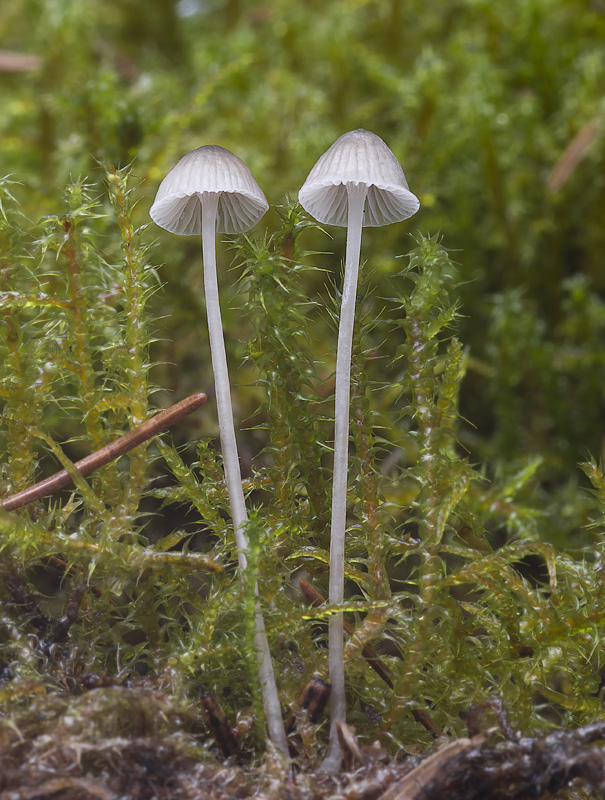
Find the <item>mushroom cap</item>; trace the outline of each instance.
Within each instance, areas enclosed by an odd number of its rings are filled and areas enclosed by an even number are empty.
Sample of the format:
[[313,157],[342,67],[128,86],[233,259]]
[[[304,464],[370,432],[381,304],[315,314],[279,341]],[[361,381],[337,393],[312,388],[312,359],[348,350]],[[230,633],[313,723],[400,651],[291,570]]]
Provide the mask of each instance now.
[[381,226],[401,221],[413,215],[421,207],[418,198],[410,191],[402,168],[393,153],[380,137],[364,129],[359,129],[342,134],[320,158],[312,169],[299,193],[299,200],[304,209],[321,223],[347,227],[348,217],[348,199],[347,184],[367,186],[367,195],[364,212],[363,227]]
[[223,233],[242,233],[253,227],[269,208],[269,204],[250,170],[242,160],[225,148],[215,145],[206,145],[189,152],[171,169],[161,183],[149,213],[153,221],[162,228],[179,235],[199,235],[201,231],[201,203],[203,193],[219,193],[217,213],[217,231]]

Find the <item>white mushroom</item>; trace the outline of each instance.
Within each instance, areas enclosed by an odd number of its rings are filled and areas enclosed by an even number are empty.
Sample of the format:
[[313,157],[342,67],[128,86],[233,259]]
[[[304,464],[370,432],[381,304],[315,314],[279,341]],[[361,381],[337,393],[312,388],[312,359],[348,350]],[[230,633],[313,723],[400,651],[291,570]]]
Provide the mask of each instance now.
[[[246,526],[248,519],[243,491],[232,409],[230,387],[220,309],[216,262],[215,232],[236,233],[247,231],[265,214],[270,206],[250,170],[241,159],[220,146],[206,145],[195,150],[183,157],[162,181],[149,214],[158,226],[180,235],[202,235],[202,250],[204,269],[204,283],[212,363],[214,374],[220,436],[226,481],[238,552],[238,562],[242,571],[246,568],[248,545]],[[260,674],[269,735],[273,743],[287,755],[288,750],[272,663],[262,613],[257,606],[255,643],[259,653]]]
[[[312,169],[299,193],[299,200],[304,209],[321,223],[347,227],[347,244],[336,361],[334,458],[330,552],[329,603],[338,604],[343,602],[347,487],[351,358],[356,294],[360,257],[362,227],[382,226],[403,220],[413,215],[419,208],[419,200],[410,192],[402,167],[381,137],[362,129],[343,134],[320,158]],[[340,767],[341,755],[336,723],[346,721],[343,622],[342,614],[333,614],[329,622],[329,665],[332,688],[330,741],[328,752],[322,766],[325,771],[335,771]]]

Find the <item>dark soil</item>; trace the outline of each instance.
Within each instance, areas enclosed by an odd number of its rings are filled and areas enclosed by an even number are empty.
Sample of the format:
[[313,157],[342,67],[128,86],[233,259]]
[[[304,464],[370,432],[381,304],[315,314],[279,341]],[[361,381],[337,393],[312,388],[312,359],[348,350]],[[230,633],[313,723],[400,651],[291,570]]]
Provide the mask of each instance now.
[[20,686],[21,697],[13,696],[13,712],[0,720],[0,800],[88,800],[236,800],[247,798],[274,800],[336,800],[520,800],[560,796],[576,800],[605,797],[605,722],[533,738],[517,735],[507,724],[479,733],[470,721],[469,737],[448,741],[443,738],[430,754],[389,760],[379,748],[360,748],[352,729],[341,725],[344,771],[336,777],[301,769],[295,760],[293,769],[270,751],[258,766],[204,757],[195,737],[178,731],[190,727],[157,688],[97,685],[83,690],[77,700],[48,696],[32,701],[26,693],[39,691],[39,687]]

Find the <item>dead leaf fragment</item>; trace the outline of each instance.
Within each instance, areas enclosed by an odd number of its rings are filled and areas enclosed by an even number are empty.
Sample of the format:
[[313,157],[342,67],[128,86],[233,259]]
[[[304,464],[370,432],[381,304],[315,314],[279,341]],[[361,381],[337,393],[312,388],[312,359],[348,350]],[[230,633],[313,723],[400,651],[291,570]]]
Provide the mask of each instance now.
[[435,780],[443,780],[444,776],[456,767],[461,757],[483,742],[484,738],[482,735],[472,738],[461,738],[447,744],[428,757],[419,765],[394,784],[380,796],[380,800],[420,800],[426,796],[427,787]]

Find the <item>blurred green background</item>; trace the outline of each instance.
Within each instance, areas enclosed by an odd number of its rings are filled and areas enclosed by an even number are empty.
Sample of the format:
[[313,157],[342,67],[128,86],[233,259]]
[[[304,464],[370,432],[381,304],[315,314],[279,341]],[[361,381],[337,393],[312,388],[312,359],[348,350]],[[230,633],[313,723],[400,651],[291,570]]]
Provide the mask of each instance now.
[[[462,319],[460,334],[470,356],[460,404],[465,423],[458,437],[472,460],[501,475],[534,457],[542,459],[537,490],[550,519],[541,534],[560,544],[587,522],[577,504],[578,460],[601,456],[605,426],[605,6],[604,0],[511,0],[503,4],[484,0],[296,0],[225,0],[2,0],[0,11],[0,172],[21,181],[15,192],[31,220],[61,210],[62,186],[80,175],[101,183],[99,160],[122,166],[132,162],[140,180],[137,223],[144,225],[159,182],[181,155],[202,144],[217,143],[237,153],[252,169],[273,207],[295,195],[318,156],[343,132],[362,126],[382,136],[403,164],[411,189],[420,197],[421,211],[407,223],[364,232],[363,251],[372,269],[378,308],[411,243],[408,233],[439,234],[458,265]],[[157,358],[170,363],[153,373],[157,383],[179,396],[212,385],[201,307],[200,242],[167,234],[151,225],[144,237],[159,244],[150,252],[166,285],[154,300],[159,318]],[[253,380],[253,371],[239,367],[249,327],[235,289],[237,270],[223,273],[226,321],[234,386]],[[319,230],[304,233],[303,247],[319,252],[307,261],[330,271],[338,281],[345,232],[332,228],[333,241]],[[333,341],[317,332],[319,372],[327,377],[333,368]],[[238,416],[246,420],[258,403],[257,390],[235,389]],[[323,296],[325,275],[305,273],[310,299]],[[280,221],[274,208],[258,227],[276,228]],[[394,353],[398,342],[383,342],[383,353]],[[220,257],[227,266],[233,255],[224,247]]]

